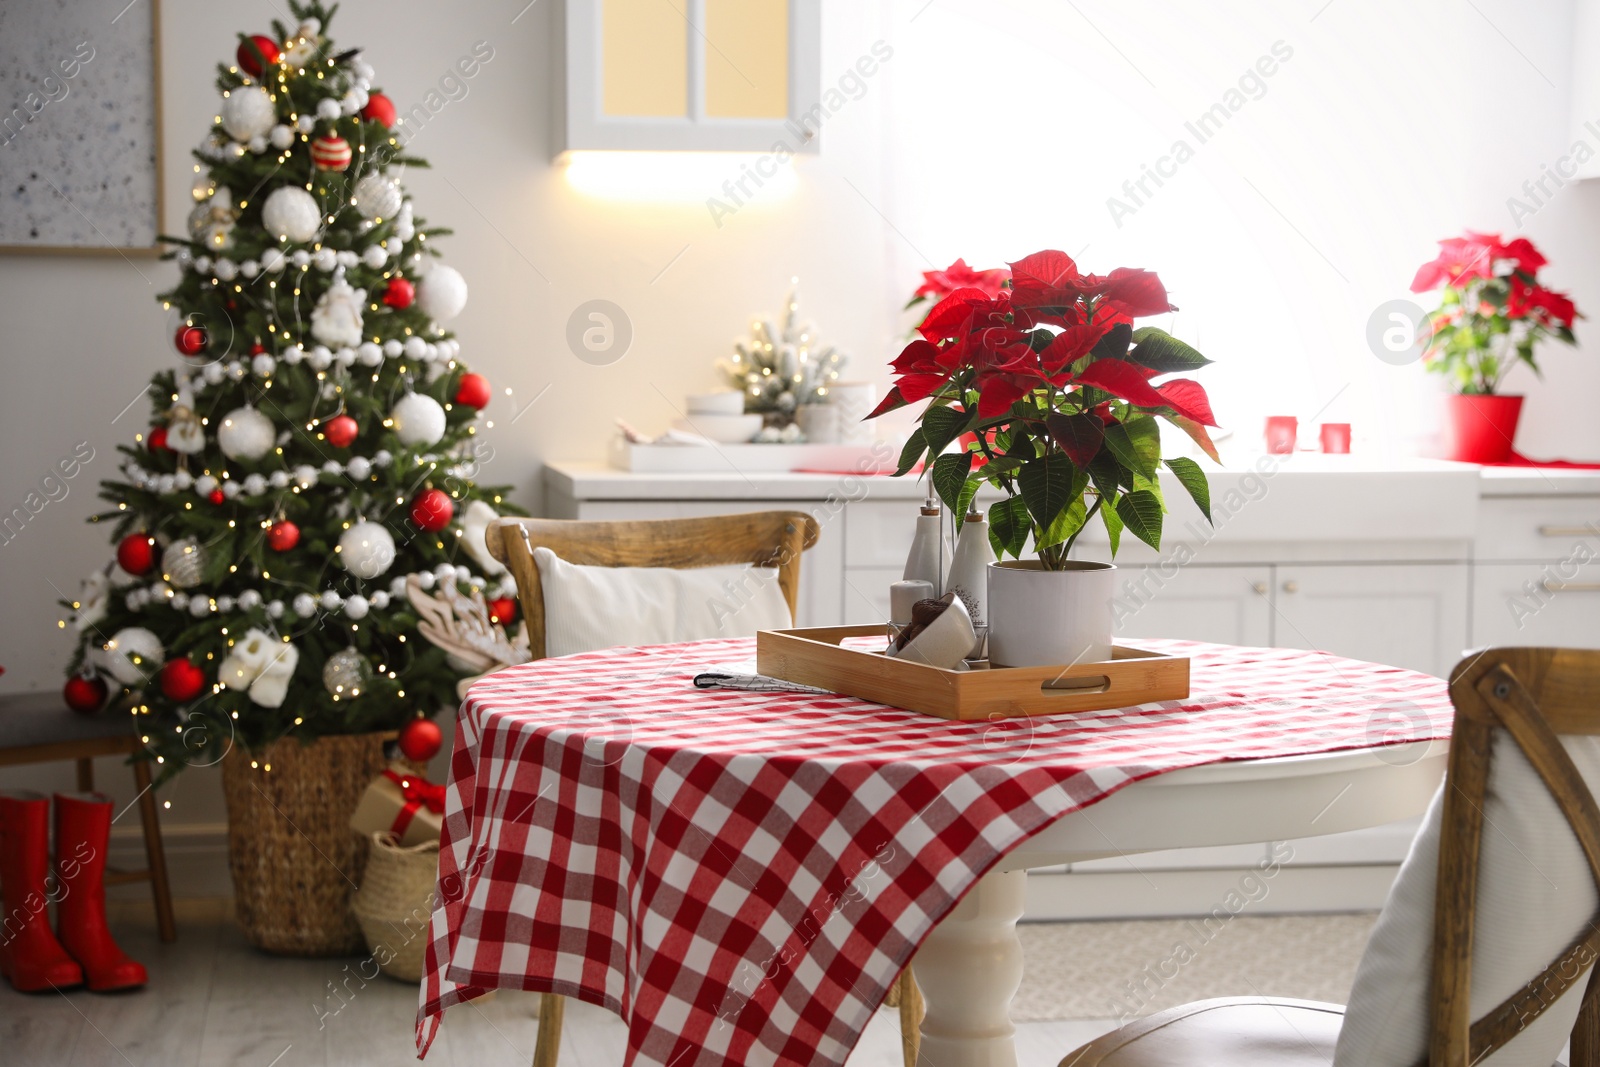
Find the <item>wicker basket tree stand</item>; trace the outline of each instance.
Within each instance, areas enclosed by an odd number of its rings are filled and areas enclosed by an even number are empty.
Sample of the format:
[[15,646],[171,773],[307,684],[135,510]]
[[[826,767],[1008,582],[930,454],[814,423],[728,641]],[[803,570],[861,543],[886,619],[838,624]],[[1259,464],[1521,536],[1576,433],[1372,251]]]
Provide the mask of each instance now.
[[223,783],[229,818],[229,853],[237,919],[250,943],[266,952],[298,956],[323,956],[359,953],[363,948],[362,932],[349,906],[361,881],[370,845],[347,824],[365,788],[385,767],[383,745],[392,732],[322,737],[307,745],[291,736],[252,753],[235,748],[223,761]]

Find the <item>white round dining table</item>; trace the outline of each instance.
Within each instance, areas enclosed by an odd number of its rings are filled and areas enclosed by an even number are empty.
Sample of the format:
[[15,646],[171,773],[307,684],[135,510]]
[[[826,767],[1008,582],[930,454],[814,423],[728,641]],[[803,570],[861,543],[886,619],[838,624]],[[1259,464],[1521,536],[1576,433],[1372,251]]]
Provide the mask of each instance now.
[[1360,829],[1415,817],[1424,811],[1443,778],[1448,742],[1424,741],[1400,745],[1289,757],[1210,763],[1137,781],[1102,801],[1065,815],[1004,857],[929,934],[914,958],[912,969],[926,1002],[918,1067],[1014,1067],[1018,1063],[1009,1008],[1023,977],[1022,949],[1015,926],[1023,913],[1027,869],[1170,849],[1289,840]]

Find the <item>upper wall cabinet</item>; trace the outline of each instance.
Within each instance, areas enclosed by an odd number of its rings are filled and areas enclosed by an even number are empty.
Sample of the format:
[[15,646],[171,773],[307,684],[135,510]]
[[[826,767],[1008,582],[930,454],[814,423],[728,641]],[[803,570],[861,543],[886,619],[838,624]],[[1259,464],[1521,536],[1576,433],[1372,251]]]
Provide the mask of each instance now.
[[564,68],[558,73],[555,150],[659,150],[770,151],[780,139],[790,151],[816,151],[818,122],[806,119],[820,97],[820,0],[564,0],[561,6]]

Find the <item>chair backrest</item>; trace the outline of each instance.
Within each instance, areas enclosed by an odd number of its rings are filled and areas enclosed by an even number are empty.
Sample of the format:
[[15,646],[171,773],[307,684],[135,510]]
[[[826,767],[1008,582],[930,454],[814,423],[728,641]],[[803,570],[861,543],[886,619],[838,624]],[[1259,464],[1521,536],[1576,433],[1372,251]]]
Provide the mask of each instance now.
[[1443,803],[1434,920],[1429,1061],[1431,1067],[1469,1067],[1500,1049],[1589,973],[1572,1041],[1572,1067],[1600,1066],[1600,985],[1592,979],[1600,968],[1590,969],[1600,956],[1600,915],[1537,977],[1478,1020],[1471,1020],[1472,958],[1479,870],[1492,743],[1502,729],[1537,772],[1576,837],[1596,886],[1600,888],[1600,808],[1558,735],[1600,735],[1600,651],[1540,648],[1493,648],[1462,661],[1452,673],[1449,689],[1456,713]]
[[533,658],[544,658],[546,648],[544,598],[533,549],[545,546],[566,562],[587,566],[688,568],[745,563],[777,568],[779,585],[793,619],[797,605],[801,554],[816,543],[820,529],[814,517],[797,511],[769,511],[685,519],[602,521],[502,518],[490,524],[486,537],[489,552],[509,568],[517,584]]

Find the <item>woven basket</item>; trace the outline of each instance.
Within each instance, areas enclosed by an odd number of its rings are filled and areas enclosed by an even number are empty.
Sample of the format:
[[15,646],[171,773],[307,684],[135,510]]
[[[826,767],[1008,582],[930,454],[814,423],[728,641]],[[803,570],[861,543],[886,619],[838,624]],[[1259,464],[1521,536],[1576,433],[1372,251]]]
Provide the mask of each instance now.
[[360,953],[362,934],[348,906],[366,863],[369,842],[349,830],[348,821],[367,785],[384,770],[383,744],[392,732],[322,737],[307,745],[288,737],[250,754],[235,747],[223,761],[223,783],[229,818],[229,855],[236,915],[249,943],[268,952],[298,956],[325,956]]
[[382,972],[401,981],[415,984],[422,976],[438,866],[439,842],[434,840],[403,848],[391,832],[370,835],[371,848],[364,879],[351,905],[370,951]]

